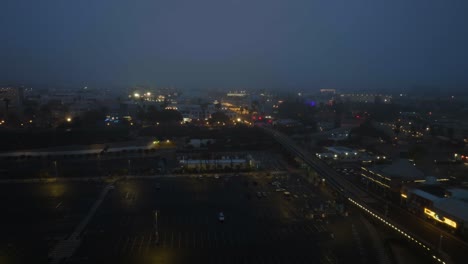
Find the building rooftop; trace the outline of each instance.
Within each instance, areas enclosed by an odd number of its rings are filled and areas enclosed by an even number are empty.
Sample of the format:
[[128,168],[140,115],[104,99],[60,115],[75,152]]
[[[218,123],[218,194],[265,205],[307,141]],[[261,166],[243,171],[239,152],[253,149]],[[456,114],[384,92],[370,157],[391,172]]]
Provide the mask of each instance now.
[[430,201],[434,202],[442,198],[419,189],[416,189],[412,191],[412,194],[414,194]]
[[425,179],[424,173],[415,167],[410,161],[404,159],[400,159],[389,165],[385,165],[373,166],[370,170],[380,172],[384,174],[388,177],[399,177],[407,179]]
[[442,198],[435,201],[434,202],[434,208],[439,211],[443,212],[461,220],[461,221],[468,222],[468,203],[462,201],[457,199],[451,198]]
[[341,154],[347,153],[351,153],[355,152],[354,150],[346,147],[338,146],[334,146],[336,147],[326,147],[326,149],[334,153]]

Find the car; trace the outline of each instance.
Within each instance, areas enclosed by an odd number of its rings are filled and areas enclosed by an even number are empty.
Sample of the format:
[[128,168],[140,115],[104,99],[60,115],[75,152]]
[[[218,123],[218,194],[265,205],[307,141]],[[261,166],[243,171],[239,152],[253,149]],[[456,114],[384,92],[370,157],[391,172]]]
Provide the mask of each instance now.
[[225,218],[224,213],[222,212],[220,212],[218,216],[218,220],[221,222],[224,222]]
[[283,188],[282,188],[278,188],[274,191],[279,192],[283,192],[287,190]]
[[217,174],[215,174],[214,177],[215,179],[219,179],[219,175]]

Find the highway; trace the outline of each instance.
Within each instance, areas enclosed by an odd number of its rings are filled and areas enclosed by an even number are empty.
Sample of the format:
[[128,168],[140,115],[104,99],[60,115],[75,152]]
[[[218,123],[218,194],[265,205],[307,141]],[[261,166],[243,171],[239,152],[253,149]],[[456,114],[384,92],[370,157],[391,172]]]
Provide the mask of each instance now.
[[[380,198],[373,196],[351,183],[322,161],[310,153],[300,147],[288,137],[282,133],[270,128],[262,127],[268,133],[284,147],[293,154],[300,158],[326,180],[327,184],[331,186],[347,199],[351,199],[369,210],[370,215],[374,214],[376,218],[379,217],[382,222],[386,221],[389,226],[393,226],[397,229],[400,230],[416,240],[421,242],[427,246],[427,250],[434,254],[436,259],[440,256],[445,263],[464,263],[468,246],[466,242],[433,226],[425,221],[415,216],[396,206],[390,206],[390,217],[384,217],[383,208],[382,204],[386,202]],[[440,243],[440,235],[444,236]],[[442,250],[439,254],[436,252]]]

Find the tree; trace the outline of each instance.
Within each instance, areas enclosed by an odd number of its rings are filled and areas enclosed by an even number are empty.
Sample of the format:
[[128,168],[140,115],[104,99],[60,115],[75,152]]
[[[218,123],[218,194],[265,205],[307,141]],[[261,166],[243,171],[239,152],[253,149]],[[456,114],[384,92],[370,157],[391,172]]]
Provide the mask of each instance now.
[[179,122],[183,120],[183,116],[182,115],[179,111],[175,110],[173,110],[167,109],[169,110],[165,110],[158,112],[158,117],[157,115],[156,121],[163,123],[166,123]]
[[453,139],[454,135],[454,128],[452,127],[448,127],[447,130],[447,136],[451,139]]
[[104,121],[106,117],[106,110],[104,109],[94,109],[96,110],[91,110],[84,113],[83,114],[81,118],[82,124],[82,125],[86,127],[89,126],[95,126],[99,124],[100,123],[104,122]]
[[210,123],[227,123],[231,120],[230,119],[225,113],[218,111],[211,115]]
[[3,101],[4,102],[6,115],[8,116],[8,115],[10,100],[9,98],[4,98]]

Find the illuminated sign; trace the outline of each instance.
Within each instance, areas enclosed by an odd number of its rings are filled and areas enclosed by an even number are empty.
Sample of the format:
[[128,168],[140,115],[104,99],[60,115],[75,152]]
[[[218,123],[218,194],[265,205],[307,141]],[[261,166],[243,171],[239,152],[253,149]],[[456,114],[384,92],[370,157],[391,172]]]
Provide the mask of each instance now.
[[454,221],[445,217],[442,217],[437,214],[434,212],[426,208],[424,208],[424,213],[434,219],[442,223],[444,223],[454,228],[458,227],[457,226],[457,223]]

